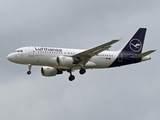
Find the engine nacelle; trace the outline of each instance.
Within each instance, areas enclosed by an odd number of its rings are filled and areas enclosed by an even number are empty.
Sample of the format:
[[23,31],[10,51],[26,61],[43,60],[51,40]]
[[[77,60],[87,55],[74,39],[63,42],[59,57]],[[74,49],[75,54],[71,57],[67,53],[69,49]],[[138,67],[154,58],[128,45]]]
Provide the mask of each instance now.
[[49,60],[50,65],[54,66],[57,65],[57,57],[51,57]]
[[52,76],[56,76],[58,71],[57,70],[56,68],[50,67],[42,67],[41,70],[41,74],[44,76],[48,76],[46,77]]
[[60,56],[58,57],[57,58],[57,65],[65,66],[69,66],[73,64],[74,61],[72,57]]

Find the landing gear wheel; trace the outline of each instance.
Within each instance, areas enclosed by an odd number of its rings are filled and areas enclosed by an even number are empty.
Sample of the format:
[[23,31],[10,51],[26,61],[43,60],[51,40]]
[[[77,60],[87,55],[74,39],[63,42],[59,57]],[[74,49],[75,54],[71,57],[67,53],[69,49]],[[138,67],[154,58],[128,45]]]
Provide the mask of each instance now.
[[28,71],[27,74],[30,75],[31,73],[31,71]]
[[76,78],[75,77],[74,75],[70,75],[68,79],[70,80],[68,81],[72,81]]
[[81,75],[85,73],[87,71],[83,68],[81,68],[79,72]]

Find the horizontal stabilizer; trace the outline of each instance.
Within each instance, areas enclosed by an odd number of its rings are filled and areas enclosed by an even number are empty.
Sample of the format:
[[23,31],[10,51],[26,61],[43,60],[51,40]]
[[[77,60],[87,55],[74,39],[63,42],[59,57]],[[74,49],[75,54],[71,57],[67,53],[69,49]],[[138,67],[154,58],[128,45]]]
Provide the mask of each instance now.
[[151,50],[146,52],[130,57],[133,58],[142,58],[156,51],[157,50]]

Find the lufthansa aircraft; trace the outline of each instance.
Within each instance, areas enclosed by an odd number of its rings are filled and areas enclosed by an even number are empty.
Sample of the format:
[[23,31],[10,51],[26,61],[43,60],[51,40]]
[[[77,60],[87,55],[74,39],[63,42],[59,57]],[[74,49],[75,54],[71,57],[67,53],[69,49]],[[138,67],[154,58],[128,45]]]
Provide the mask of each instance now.
[[152,58],[148,55],[155,51],[156,50],[150,50],[141,54],[142,50],[146,32],[146,28],[139,28],[139,29],[134,35],[122,49],[117,51],[109,51],[110,46],[120,40],[111,40],[111,41],[95,47],[86,50],[78,49],[53,48],[49,47],[32,47],[34,46],[27,47],[23,47],[18,49],[14,52],[8,55],[7,58],[9,61],[20,64],[24,64],[28,65],[29,72],[28,70],[27,74],[30,75],[31,73],[31,69],[32,65],[43,66],[41,69],[41,72],[43,76],[55,76],[59,74],[61,74],[65,71],[69,72],[70,73],[69,80],[72,81],[76,78],[73,74],[72,76],[72,71],[80,69],[79,70],[79,74],[84,74],[86,71],[86,69],[97,69],[106,68],[117,67],[130,64],[137,63],[151,59]]

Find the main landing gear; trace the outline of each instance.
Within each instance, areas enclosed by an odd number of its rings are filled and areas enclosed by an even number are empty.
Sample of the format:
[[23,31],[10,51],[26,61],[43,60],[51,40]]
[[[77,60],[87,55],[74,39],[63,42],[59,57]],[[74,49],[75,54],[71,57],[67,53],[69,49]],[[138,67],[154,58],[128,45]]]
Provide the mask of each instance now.
[[31,69],[32,65],[30,64],[28,64],[28,67],[29,71],[27,71],[27,74],[30,75],[31,73]]
[[79,72],[82,76],[84,73],[86,73],[86,71],[83,67],[83,63],[81,61],[79,64],[81,68]]
[[76,78],[74,77],[76,76],[72,75],[72,70],[71,69],[66,71],[70,73],[69,79],[68,77],[69,81],[72,81]]
[[[74,74],[73,76],[72,74],[72,70],[70,69],[71,70],[66,71],[70,73],[70,75],[68,79],[70,80],[68,81],[73,81],[75,78]],[[79,72],[82,76],[84,73],[86,73],[86,70],[83,68],[81,68]]]
[[83,68],[81,68],[79,72],[82,76],[84,73],[86,73],[86,70]]
[[68,81],[73,81],[75,78],[75,76],[71,74],[68,79],[70,80]]

